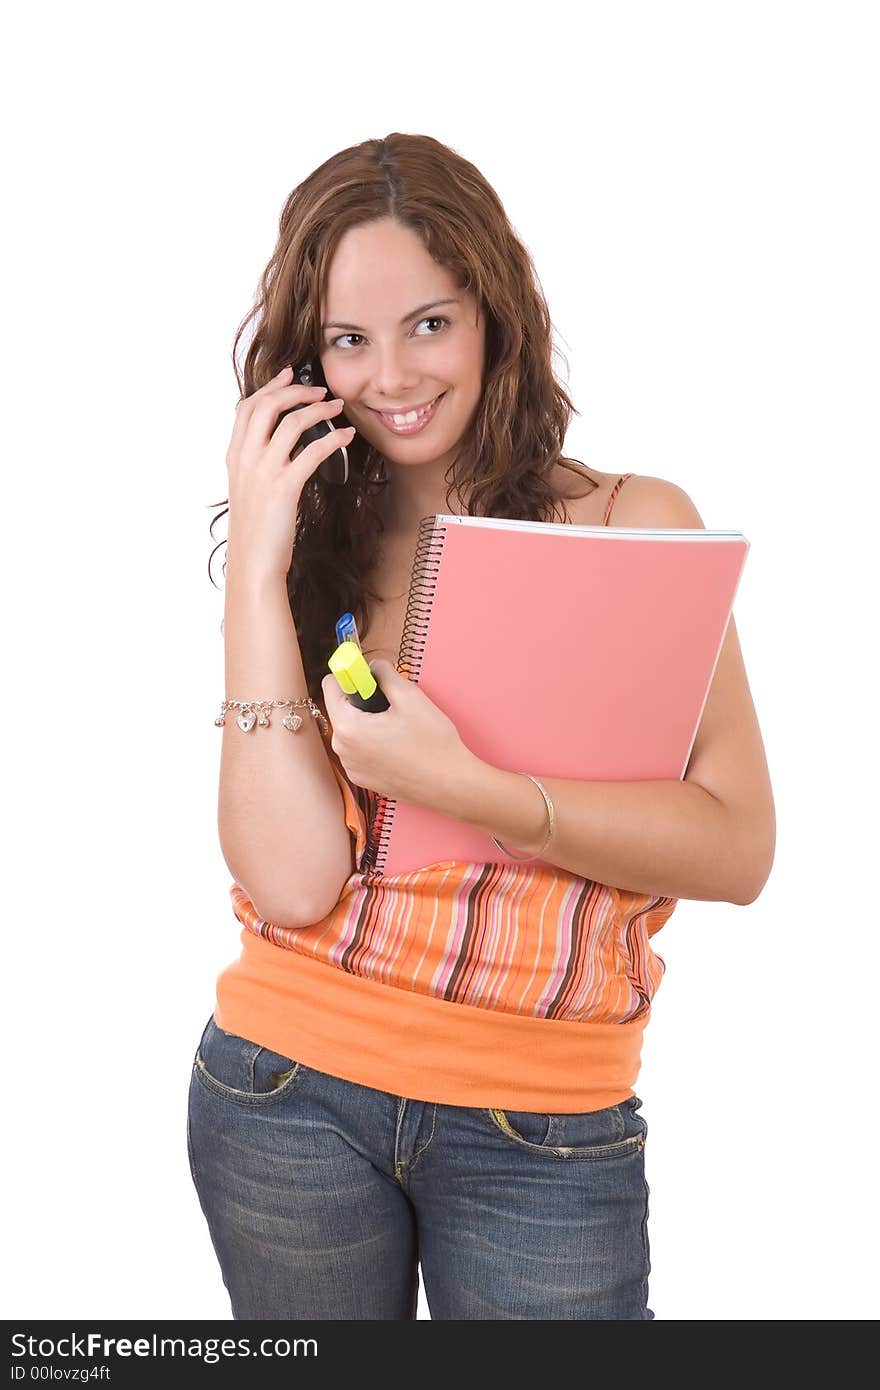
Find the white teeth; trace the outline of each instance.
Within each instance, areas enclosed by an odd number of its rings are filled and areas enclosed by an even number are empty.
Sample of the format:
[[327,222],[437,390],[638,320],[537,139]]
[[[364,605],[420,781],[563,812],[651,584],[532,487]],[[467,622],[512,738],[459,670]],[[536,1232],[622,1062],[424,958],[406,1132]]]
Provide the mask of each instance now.
[[423,418],[432,408],[438,398],[434,398],[421,412],[413,411],[407,413],[403,415],[399,414],[389,415],[383,412],[385,417],[397,425],[404,425],[414,423],[419,419]]

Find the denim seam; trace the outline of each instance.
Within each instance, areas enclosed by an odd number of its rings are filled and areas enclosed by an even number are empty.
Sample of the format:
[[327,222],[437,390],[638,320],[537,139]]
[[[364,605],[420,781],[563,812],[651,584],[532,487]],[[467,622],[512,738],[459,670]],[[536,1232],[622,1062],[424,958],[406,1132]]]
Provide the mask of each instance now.
[[[197,1179],[194,1148],[192,1137],[192,1124],[191,1101],[188,1101],[186,1127],[187,1148],[191,1177],[193,1182],[196,1187],[198,1186]],[[191,1075],[191,1080],[194,1079],[195,1061]]]
[[643,1171],[643,1183],[645,1191],[645,1204],[641,1228],[641,1233],[644,1262],[644,1275],[642,1283],[642,1303],[646,1310],[648,1306],[649,1290],[650,1259],[647,1235],[647,1229],[649,1214],[649,1195],[650,1189]]
[[402,1099],[398,1112],[398,1119],[395,1140],[395,1179],[402,1184],[405,1176],[405,1170],[412,1170],[422,1153],[427,1149],[435,1134],[436,1124],[437,1104],[433,1104],[432,1117],[432,1129],[424,1144],[408,1159],[398,1158],[400,1135],[405,1108],[408,1103],[407,1099]]
[[395,1134],[395,1177],[398,1182],[402,1182],[403,1174],[402,1170],[404,1166],[399,1157],[400,1135],[407,1102],[406,1098],[401,1097],[399,1102],[397,1120]]
[[437,1104],[433,1104],[432,1121],[432,1128],[430,1134],[420,1149],[406,1162],[405,1166],[411,1170],[415,1165],[420,1156],[427,1148],[431,1142],[435,1134],[436,1126]]

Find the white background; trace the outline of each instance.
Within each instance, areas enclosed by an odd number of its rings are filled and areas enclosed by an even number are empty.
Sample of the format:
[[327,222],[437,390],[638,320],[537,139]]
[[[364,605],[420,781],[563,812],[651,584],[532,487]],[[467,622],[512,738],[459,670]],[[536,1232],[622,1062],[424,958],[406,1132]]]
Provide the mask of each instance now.
[[603,471],[663,475],[688,491],[709,528],[739,528],[752,544],[734,611],[775,788],[779,836],[772,879],[753,906],[683,901],[654,944],[668,965],[646,1036],[638,1085],[649,1133],[651,1305],[658,1319],[863,1319],[876,1317],[877,742],[875,705],[878,370],[877,6],[857,3],[639,3],[575,6],[542,4],[335,5],[324,16],[287,4],[20,7],[7,19],[0,95],[7,139],[3,270],[5,767],[4,982],[8,1318],[230,1318],[229,1303],[188,1169],[185,1128],[191,1056],[213,1004],[215,977],[240,951],[215,824],[220,735],[213,723],[223,693],[222,592],[208,581],[212,505],[227,497],[225,455],[237,396],[231,342],[274,244],[280,207],[294,185],[337,149],[397,130],[431,134],[471,159],[494,185],[534,259],[555,323],[561,375],[576,405],[566,451]]

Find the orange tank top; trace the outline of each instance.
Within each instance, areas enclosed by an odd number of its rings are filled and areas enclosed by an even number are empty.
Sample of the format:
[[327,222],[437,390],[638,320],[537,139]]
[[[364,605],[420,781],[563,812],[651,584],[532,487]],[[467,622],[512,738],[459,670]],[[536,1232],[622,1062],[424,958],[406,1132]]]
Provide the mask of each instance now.
[[[354,837],[356,869],[344,886],[336,906],[323,920],[299,929],[282,928],[261,918],[239,884],[230,886],[233,913],[241,925],[241,955],[216,979],[216,1024],[316,1070],[404,1097],[455,1105],[567,1113],[600,1109],[630,1097],[639,1071],[642,1034],[665,967],[650,941],[673,913],[677,899],[637,893],[588,880],[553,865],[445,861],[373,883],[360,869],[372,807],[372,794],[349,783],[327,736],[326,747],[342,794],[346,824]],[[607,524],[616,497],[628,474],[615,483],[602,523]]]

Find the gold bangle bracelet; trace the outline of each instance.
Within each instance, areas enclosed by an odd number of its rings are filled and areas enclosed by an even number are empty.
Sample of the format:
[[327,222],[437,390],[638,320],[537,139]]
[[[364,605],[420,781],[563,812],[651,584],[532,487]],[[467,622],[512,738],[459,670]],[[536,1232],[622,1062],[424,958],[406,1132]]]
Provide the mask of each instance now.
[[522,774],[534,782],[541,792],[547,807],[549,824],[546,839],[537,853],[529,856],[522,856],[515,854],[502,845],[496,837],[492,836],[492,841],[504,854],[521,862],[527,862],[539,858],[549,844],[555,829],[555,812],[552,800],[541,782],[535,777],[530,774]]

